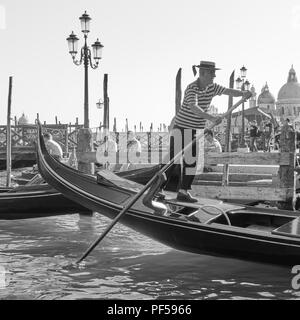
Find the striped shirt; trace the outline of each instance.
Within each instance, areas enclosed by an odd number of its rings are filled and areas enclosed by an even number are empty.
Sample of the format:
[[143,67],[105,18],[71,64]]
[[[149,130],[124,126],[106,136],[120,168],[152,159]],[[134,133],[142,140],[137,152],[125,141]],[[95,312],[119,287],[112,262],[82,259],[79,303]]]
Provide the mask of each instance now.
[[209,84],[205,89],[200,89],[198,85],[198,80],[188,85],[185,91],[184,99],[182,105],[177,114],[175,118],[175,125],[182,128],[203,129],[205,126],[206,119],[196,114],[191,110],[189,106],[190,104],[195,105],[197,104],[204,112],[207,112],[213,97],[217,95],[222,95],[226,88],[219,85],[215,83]]

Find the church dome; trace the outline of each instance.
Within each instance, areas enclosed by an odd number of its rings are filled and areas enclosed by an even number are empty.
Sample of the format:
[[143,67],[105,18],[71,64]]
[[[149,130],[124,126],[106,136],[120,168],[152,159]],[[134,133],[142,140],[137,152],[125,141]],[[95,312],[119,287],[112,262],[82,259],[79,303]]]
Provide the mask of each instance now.
[[267,82],[263,88],[262,87],[261,93],[258,97],[258,101],[257,99],[258,105],[263,104],[273,104],[275,103],[275,99],[273,95],[270,93],[269,88],[267,84]]
[[295,70],[294,70],[293,66],[292,66],[289,72],[287,83],[283,85],[279,91],[278,96],[278,101],[283,101],[281,100],[294,102],[296,100],[300,101],[300,85],[298,82]]
[[256,97],[256,94],[255,87],[252,85],[250,89],[251,93],[252,93],[252,97]]
[[23,115],[19,118],[18,123],[20,125],[28,124],[29,122],[27,116],[26,117],[24,113],[21,114]]

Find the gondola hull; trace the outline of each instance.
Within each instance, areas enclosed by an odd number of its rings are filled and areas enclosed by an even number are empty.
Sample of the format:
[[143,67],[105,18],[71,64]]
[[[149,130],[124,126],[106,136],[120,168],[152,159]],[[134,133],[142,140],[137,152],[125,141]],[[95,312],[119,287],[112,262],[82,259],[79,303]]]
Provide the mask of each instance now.
[[[224,223],[222,214],[217,215],[213,223],[204,222],[187,219],[185,214],[162,215],[155,209],[145,206],[141,197],[121,219],[121,223],[153,239],[173,248],[200,254],[204,254],[285,265],[300,264],[300,236],[299,232],[274,233],[280,226],[287,226],[291,223],[300,229],[299,217],[297,213],[286,211],[256,208],[226,203],[216,200],[199,198],[198,203],[194,205],[188,205],[179,204],[183,209],[196,212],[201,211],[201,206],[205,205],[218,206],[228,215],[234,224],[228,225]],[[49,184],[73,201],[77,201],[81,205],[108,217],[113,219],[133,196],[141,190],[142,186],[133,182],[128,181],[108,172],[101,173],[97,179],[93,176],[85,174],[64,165],[51,157],[46,150],[40,133],[38,147],[38,164],[40,173]],[[256,223],[263,222],[264,230],[253,229],[251,221]],[[170,201],[164,201],[164,205],[175,204]],[[247,225],[246,221],[250,222],[250,230]]]
[[[44,183],[45,184],[33,185],[25,185],[13,188],[11,187],[0,187],[0,220],[10,220],[19,219],[36,218],[48,216],[79,213],[84,214],[92,214],[92,211],[67,198],[48,184]],[[136,170],[128,172],[122,172],[121,176],[128,177],[130,179],[136,180],[142,183],[147,183],[153,173],[157,171],[158,167],[151,169],[146,168],[145,170]]]
[[9,190],[10,191],[0,193],[0,219],[4,220],[23,219],[43,217],[55,215],[59,215],[75,213],[86,213],[90,211],[76,202],[74,202],[67,198],[47,184],[42,185],[24,186]]

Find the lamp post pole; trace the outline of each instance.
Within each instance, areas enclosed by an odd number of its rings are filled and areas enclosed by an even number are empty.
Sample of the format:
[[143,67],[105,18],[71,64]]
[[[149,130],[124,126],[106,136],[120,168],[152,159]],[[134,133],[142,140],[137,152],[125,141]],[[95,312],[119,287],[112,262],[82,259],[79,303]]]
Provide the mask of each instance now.
[[89,128],[89,105],[88,86],[88,68],[89,64],[88,53],[89,55],[87,44],[87,36],[85,35],[84,55],[84,128]]
[[[247,70],[244,65],[240,70],[240,78],[239,76],[236,80],[236,85],[237,89],[241,89],[243,91],[248,91],[250,87],[250,82],[247,80],[245,80]],[[241,136],[239,148],[244,148],[246,147],[245,140],[245,117],[244,112],[245,110],[244,105],[244,101],[242,104],[242,123]]]
[[[102,56],[102,52],[103,46],[97,38],[96,42],[90,47],[92,47],[93,55],[87,43],[88,34],[90,31],[90,23],[91,19],[89,15],[85,12],[79,19],[81,23],[81,30],[84,35],[84,45],[80,51],[80,59],[76,61],[76,57],[78,50],[78,44],[79,38],[72,32],[70,36],[67,39],[69,48],[69,52],[72,58],[75,65],[79,66],[83,64],[84,68],[84,128],[79,130],[77,140],[78,145],[77,150],[78,166],[78,170],[82,171],[89,174],[93,173],[94,169],[93,164],[84,162],[84,158],[80,157],[84,154],[93,150],[93,137],[92,132],[89,128],[89,108],[88,85],[88,68],[97,69],[99,65],[99,62]],[[95,62],[92,62],[92,55]]]
[[[241,147],[244,148],[245,146],[245,121],[244,110],[245,112],[244,105],[244,101],[242,104],[242,128],[241,143]],[[244,90],[244,80],[243,78],[242,90],[243,92]]]
[[78,43],[79,39],[72,31],[71,35],[67,39],[69,47],[69,53],[71,54],[73,61],[75,65],[80,66],[83,62],[84,68],[84,128],[89,128],[89,109],[88,86],[88,69],[89,65],[92,69],[97,69],[99,65],[99,62],[102,57],[102,50],[104,46],[100,43],[98,39],[92,46],[93,52],[93,56],[95,63],[92,62],[92,54],[90,49],[87,43],[88,34],[90,31],[90,23],[91,19],[89,15],[85,12],[79,19],[81,22],[81,29],[84,35],[84,45],[81,49],[80,60],[76,60],[76,55],[78,51]]

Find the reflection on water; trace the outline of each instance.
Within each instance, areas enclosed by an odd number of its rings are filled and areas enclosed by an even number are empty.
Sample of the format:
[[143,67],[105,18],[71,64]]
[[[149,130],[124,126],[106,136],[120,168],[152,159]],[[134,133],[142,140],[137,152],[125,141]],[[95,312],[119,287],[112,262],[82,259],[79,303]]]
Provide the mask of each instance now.
[[300,292],[291,289],[292,274],[289,268],[252,263],[243,261],[191,254],[170,249],[121,225],[115,226],[111,232],[80,267],[73,264],[103,230],[110,220],[96,214],[91,216],[70,215],[35,219],[11,221],[0,221],[0,267],[5,268],[5,286],[0,280],[0,299],[300,299]]

